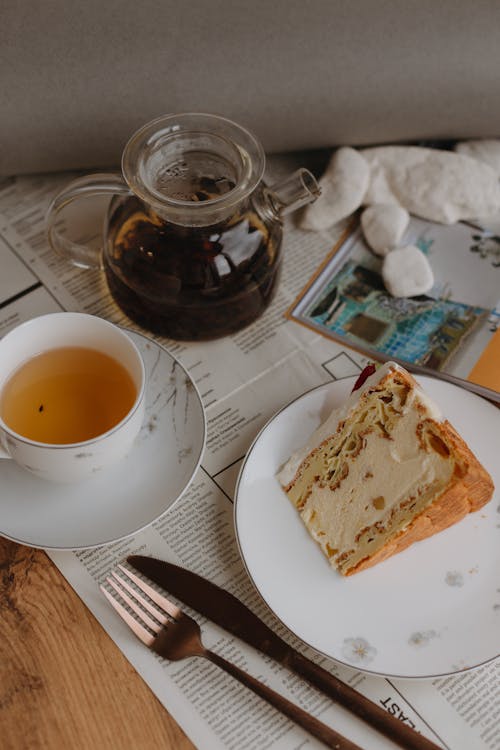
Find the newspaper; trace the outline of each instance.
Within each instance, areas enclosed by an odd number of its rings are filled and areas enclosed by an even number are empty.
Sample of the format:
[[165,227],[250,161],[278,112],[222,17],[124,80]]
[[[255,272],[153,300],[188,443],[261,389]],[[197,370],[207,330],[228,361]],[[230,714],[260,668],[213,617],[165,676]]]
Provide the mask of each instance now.
[[[233,336],[209,343],[180,343],[167,340],[160,342],[183,363],[196,383],[204,403],[209,431],[203,461],[189,488],[173,508],[144,531],[117,543],[82,551],[47,551],[51,559],[199,750],[260,750],[264,748],[296,750],[321,744],[207,661],[193,658],[172,664],[156,656],[135,639],[102,596],[98,584],[130,553],[151,554],[191,569],[229,590],[249,606],[292,645],[400,719],[448,750],[496,750],[500,745],[498,661],[464,674],[431,680],[394,680],[368,675],[319,656],[288,632],[263,603],[250,583],[240,558],[233,530],[233,495],[239,467],[252,439],[271,416],[293,398],[318,384],[358,374],[366,360],[358,353],[284,318],[284,314],[345,227],[320,235],[302,232],[289,221],[285,228],[284,268],[280,288],[270,308],[255,324]],[[52,194],[72,177],[66,174],[11,178],[0,184],[0,335],[36,315],[63,310],[78,310],[104,317],[134,329],[112,301],[100,272],[76,269],[54,255],[45,239],[44,214]],[[374,750],[395,745],[292,674],[199,616],[205,645],[252,673],[359,745]],[[294,157],[277,157],[270,162],[275,172],[295,167]],[[287,377],[276,377],[286,367]]]

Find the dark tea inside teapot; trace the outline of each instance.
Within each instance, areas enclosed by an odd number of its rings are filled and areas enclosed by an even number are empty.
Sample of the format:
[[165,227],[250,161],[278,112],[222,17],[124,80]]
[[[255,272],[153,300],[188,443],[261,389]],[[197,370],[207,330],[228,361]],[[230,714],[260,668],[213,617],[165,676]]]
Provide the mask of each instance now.
[[104,245],[99,264],[104,269],[110,293],[127,316],[150,331],[175,339],[188,340],[210,339],[233,333],[254,321],[270,303],[278,282],[281,267],[282,215],[315,199],[319,191],[314,177],[306,170],[299,170],[281,183],[268,187],[263,180],[265,157],[261,146],[251,133],[228,120],[212,115],[188,114],[160,118],[141,129],[128,142],[122,158],[122,175],[94,175],[75,181],[54,199],[48,214],[51,245],[79,265],[90,266],[88,248],[79,248],[68,242],[58,230],[55,219],[62,207],[82,194],[114,193],[107,214],[104,230]]

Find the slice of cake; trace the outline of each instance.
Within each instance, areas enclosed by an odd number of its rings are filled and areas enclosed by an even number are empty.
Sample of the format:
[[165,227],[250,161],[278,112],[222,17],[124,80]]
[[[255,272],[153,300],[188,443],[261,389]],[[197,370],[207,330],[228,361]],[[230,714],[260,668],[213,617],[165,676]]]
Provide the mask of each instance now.
[[292,456],[278,474],[278,478],[287,495],[298,510],[305,525],[335,568],[344,576],[356,573],[457,522],[470,512],[477,510],[491,499],[494,486],[491,478],[456,431],[408,372],[394,363],[387,363],[374,373],[357,389],[340,409],[335,410],[313,435],[304,447]]

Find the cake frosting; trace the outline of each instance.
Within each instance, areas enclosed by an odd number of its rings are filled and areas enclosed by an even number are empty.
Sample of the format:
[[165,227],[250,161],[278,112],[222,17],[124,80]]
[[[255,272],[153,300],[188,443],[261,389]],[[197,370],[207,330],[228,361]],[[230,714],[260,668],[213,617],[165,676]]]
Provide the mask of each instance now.
[[291,456],[278,475],[278,479],[300,515],[309,532],[333,565],[345,576],[356,572],[459,520],[471,510],[476,510],[490,499],[493,489],[491,478],[450,424],[443,417],[439,408],[405,369],[389,361],[365,381],[340,408],[333,411],[301,448]]

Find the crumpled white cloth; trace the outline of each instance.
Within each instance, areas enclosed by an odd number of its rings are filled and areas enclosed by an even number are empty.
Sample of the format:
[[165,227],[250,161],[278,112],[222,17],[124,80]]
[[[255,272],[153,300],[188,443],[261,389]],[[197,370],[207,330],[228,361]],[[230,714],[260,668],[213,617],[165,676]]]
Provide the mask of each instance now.
[[364,206],[376,203],[396,203],[404,207],[409,213],[422,218],[446,224],[452,224],[458,221],[496,214],[500,209],[500,186],[496,172],[491,166],[468,156],[454,152],[414,146],[383,146],[365,149],[361,152],[370,167],[370,183],[363,200]]
[[488,165],[495,170],[498,178],[500,178],[500,139],[479,139],[460,142],[456,143],[454,149],[458,153],[478,160]]
[[384,258],[382,274],[386,288],[393,296],[406,297],[425,293],[432,288],[434,281],[432,269],[426,256],[415,246],[398,247],[407,228],[410,214],[429,220],[445,224],[453,224],[462,220],[489,222],[500,214],[500,140],[484,139],[456,144],[455,152],[415,146],[381,146],[357,150],[346,146],[336,150],[319,182],[323,192],[315,203],[305,209],[301,223],[302,228],[318,231],[329,228],[361,207],[365,206],[361,219],[362,230],[366,241],[373,251]]
[[354,212],[360,207],[369,184],[370,172],[368,165],[362,155],[356,150],[350,147],[340,147],[332,156],[323,175],[319,180],[321,194],[315,202],[306,207],[300,222],[300,226],[305,229],[319,231],[329,228]]

